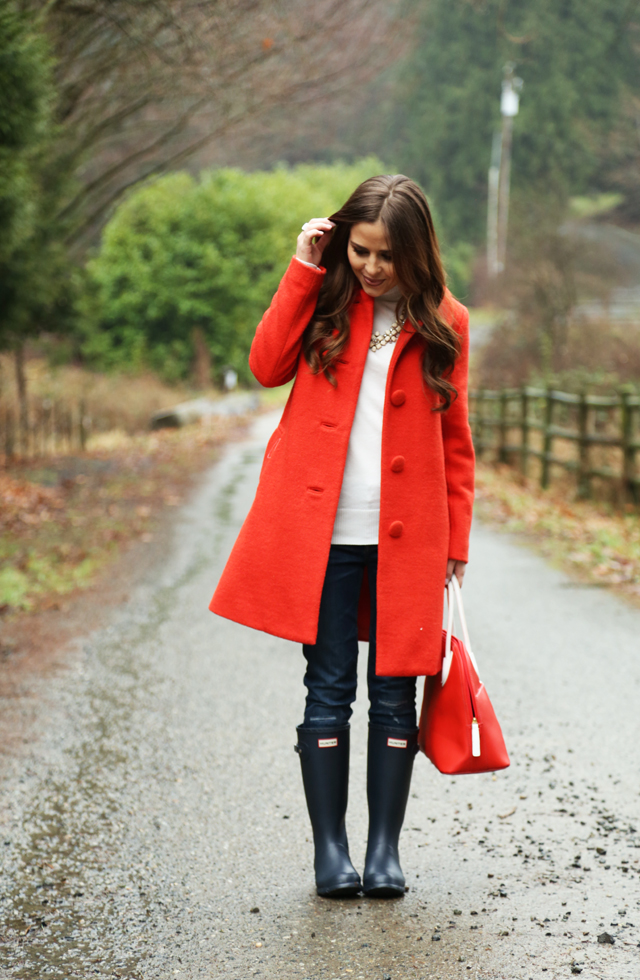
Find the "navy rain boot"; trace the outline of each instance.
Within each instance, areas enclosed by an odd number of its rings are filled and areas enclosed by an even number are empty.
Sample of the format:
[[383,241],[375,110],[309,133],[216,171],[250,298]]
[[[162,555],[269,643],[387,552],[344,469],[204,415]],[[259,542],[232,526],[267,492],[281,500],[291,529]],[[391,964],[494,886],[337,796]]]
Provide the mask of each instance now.
[[342,898],[358,895],[362,887],[361,880],[349,857],[345,820],[348,797],[350,726],[328,730],[309,729],[298,726],[298,743],[295,747],[300,757],[305,794],[314,837],[316,885],[318,896]]
[[386,898],[403,896],[405,891],[405,879],[399,862],[398,845],[409,793],[414,759],[418,748],[418,730],[405,732],[369,725],[367,788],[369,811],[369,833],[363,880],[364,892],[367,896]]

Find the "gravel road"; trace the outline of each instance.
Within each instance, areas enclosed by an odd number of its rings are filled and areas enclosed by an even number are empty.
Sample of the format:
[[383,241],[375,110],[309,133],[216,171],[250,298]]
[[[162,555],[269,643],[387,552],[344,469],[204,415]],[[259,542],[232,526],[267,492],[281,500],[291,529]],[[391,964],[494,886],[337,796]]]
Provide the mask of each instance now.
[[[1,976],[13,978],[88,978],[240,980],[420,980],[470,977],[476,980],[540,980],[581,974],[584,980],[640,979],[640,837],[637,831],[639,793],[640,614],[603,591],[577,585],[509,538],[477,524],[465,592],[471,636],[511,752],[512,768],[496,775],[446,778],[418,756],[401,849],[409,890],[401,901],[318,899],[313,887],[311,834],[304,805],[298,759],[292,749],[303,703],[302,656],[297,646],[216,618],[207,612],[207,602],[255,488],[262,452],[275,417],[263,415],[243,443],[231,445],[178,518],[171,547],[109,624],[69,653],[68,668],[37,683],[38,718],[22,751],[5,759],[0,815]],[[366,707],[363,699],[354,715],[349,831],[353,859],[361,868],[366,836],[365,784]]]

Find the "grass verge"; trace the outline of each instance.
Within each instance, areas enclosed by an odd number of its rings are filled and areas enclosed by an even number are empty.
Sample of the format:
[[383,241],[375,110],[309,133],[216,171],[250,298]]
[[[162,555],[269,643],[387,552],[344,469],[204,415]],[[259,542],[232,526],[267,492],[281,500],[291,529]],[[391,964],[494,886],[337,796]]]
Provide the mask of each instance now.
[[476,513],[483,521],[524,536],[548,558],[583,581],[609,587],[640,603],[640,516],[637,511],[622,513],[604,503],[571,500],[569,492],[556,487],[544,492],[530,481],[525,481],[509,467],[495,467],[480,463],[477,468],[476,491]]

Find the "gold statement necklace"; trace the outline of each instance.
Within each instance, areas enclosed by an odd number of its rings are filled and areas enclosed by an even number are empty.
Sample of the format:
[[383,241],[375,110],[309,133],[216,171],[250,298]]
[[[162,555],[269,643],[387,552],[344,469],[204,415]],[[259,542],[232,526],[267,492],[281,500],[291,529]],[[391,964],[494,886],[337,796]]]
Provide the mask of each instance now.
[[374,351],[380,350],[384,346],[389,343],[395,343],[403,328],[406,321],[406,317],[400,320],[396,319],[389,329],[382,333],[376,332],[372,334],[369,346],[369,350]]

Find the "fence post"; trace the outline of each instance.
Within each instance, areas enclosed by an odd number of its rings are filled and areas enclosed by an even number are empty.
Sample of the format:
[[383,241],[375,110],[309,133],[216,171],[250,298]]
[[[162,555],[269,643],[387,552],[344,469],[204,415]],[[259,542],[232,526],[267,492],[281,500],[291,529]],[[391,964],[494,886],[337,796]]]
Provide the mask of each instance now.
[[481,388],[477,390],[476,398],[476,454],[479,460],[483,454],[484,446],[483,442],[484,436],[484,389]]
[[580,399],[578,407],[578,430],[579,434],[578,445],[578,498],[588,498],[591,494],[591,484],[589,474],[589,457],[588,426],[589,406],[586,393],[583,391],[580,395]]
[[14,416],[12,410],[6,407],[4,415],[5,428],[4,435],[4,449],[5,455],[8,460],[12,459],[15,453],[15,437]]
[[476,405],[477,399],[477,394],[475,389],[468,389],[468,402],[467,415],[470,428],[471,428],[472,438],[475,445],[477,417],[477,409]]
[[506,445],[507,447],[507,434],[508,428],[507,423],[508,397],[506,389],[500,390],[499,425],[499,434],[498,457],[498,462],[505,464],[508,463]]
[[54,427],[53,402],[49,397],[42,400],[42,415],[41,419],[42,431],[42,456],[47,455],[47,452],[54,453]]
[[636,482],[634,482],[636,450],[633,444],[633,408],[630,403],[630,392],[626,389],[621,389],[620,393],[621,403],[621,439],[623,455],[622,468],[623,499],[628,498],[636,504],[638,497]]
[[541,487],[546,490],[549,486],[550,468],[550,458],[552,451],[553,441],[553,437],[550,430],[553,422],[554,403],[551,390],[547,388],[545,402],[543,440],[543,450],[541,476]]
[[83,452],[86,448],[86,446],[88,431],[87,433],[88,426],[86,414],[86,405],[83,399],[79,403],[79,417],[78,421],[79,423],[78,428],[80,448]]
[[72,411],[70,407],[67,407],[65,414],[65,435],[67,451],[70,455],[73,451],[73,426]]
[[60,416],[59,411],[59,407],[54,400],[51,402],[50,417],[51,441],[51,451],[54,455],[59,448],[60,441],[58,429]]
[[529,419],[529,398],[526,384],[523,385],[521,391],[521,439],[520,462],[520,467],[522,475],[526,478],[528,471],[529,439],[530,432]]

